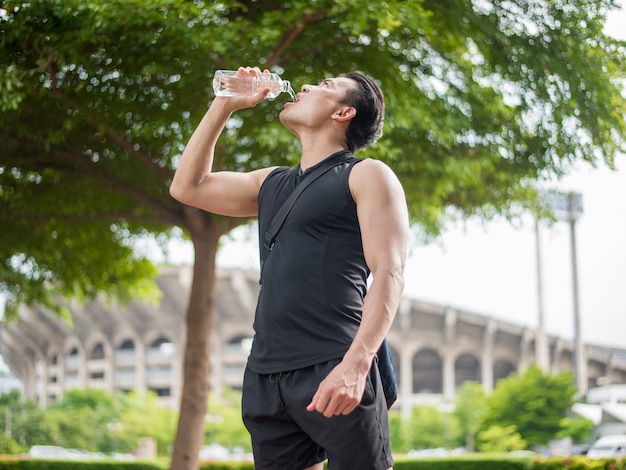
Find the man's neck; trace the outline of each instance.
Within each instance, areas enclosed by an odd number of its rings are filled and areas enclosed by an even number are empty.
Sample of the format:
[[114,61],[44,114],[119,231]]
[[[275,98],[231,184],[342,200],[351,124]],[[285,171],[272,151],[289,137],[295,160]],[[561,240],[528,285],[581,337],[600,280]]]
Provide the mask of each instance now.
[[346,149],[346,146],[336,142],[330,143],[319,143],[313,146],[305,146],[303,143],[303,149],[300,161],[300,169],[303,171],[313,166],[335,153]]

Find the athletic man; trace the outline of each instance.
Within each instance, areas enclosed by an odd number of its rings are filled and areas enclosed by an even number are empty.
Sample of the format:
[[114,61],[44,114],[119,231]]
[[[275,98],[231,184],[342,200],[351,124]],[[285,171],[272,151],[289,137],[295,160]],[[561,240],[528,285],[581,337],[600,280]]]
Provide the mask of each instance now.
[[[244,422],[251,433],[256,470],[306,469],[321,470],[326,459],[333,470],[386,470],[393,467],[389,438],[387,410],[375,361],[377,352],[393,320],[403,291],[408,232],[408,217],[404,193],[398,179],[386,165],[376,159],[357,159],[352,154],[377,140],[382,133],[384,106],[382,91],[372,79],[360,73],[354,72],[302,87],[295,102],[286,103],[280,115],[281,123],[299,138],[303,152],[296,168],[269,168],[243,173],[211,170],[216,143],[228,119],[236,110],[253,107],[266,98],[269,88],[248,96],[216,97],[186,147],[171,186],[171,195],[181,202],[214,213],[236,217],[259,216],[260,241],[279,208],[299,184],[314,174],[324,162],[334,161],[337,165],[317,178],[299,197],[284,223],[272,249],[264,252],[259,299],[254,321],[255,335],[245,374],[242,405]],[[258,68],[239,68],[238,77],[255,77],[261,72]],[[367,280],[371,272],[372,280],[368,289]]]

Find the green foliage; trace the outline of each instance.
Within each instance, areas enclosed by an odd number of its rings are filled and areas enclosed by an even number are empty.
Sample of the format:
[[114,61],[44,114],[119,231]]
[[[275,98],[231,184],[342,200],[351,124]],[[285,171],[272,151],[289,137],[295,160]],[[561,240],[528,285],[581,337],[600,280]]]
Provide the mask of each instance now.
[[105,391],[93,389],[81,390],[76,389],[67,392],[59,402],[50,405],[45,411],[45,422],[48,428],[50,442],[61,447],[80,449],[88,451],[102,451],[105,445],[107,426],[116,416],[116,407],[113,397]]
[[25,453],[28,449],[22,446],[16,441],[12,438],[5,434],[0,434],[0,454],[6,455],[9,454],[16,454]]
[[20,401],[20,391],[15,389],[13,390],[12,390],[7,393],[0,395],[0,406],[14,405],[19,403]]
[[413,408],[410,420],[404,423],[403,429],[405,436],[403,440],[406,449],[453,448],[457,446],[459,441],[459,429],[458,424],[454,416],[442,412],[435,406],[422,405]]
[[394,467],[395,470],[447,470],[451,469],[458,470],[529,470],[534,468],[529,459],[512,458],[505,455],[491,455],[478,454],[474,455],[470,455],[437,459],[418,459],[414,460],[402,458],[397,458]]
[[52,405],[47,409],[57,409],[61,411],[71,411],[75,410],[84,411],[88,410],[99,411],[99,414],[111,416],[115,408],[115,403],[113,398],[107,391],[96,389],[88,389],[84,390],[74,389],[65,393],[61,401]]
[[574,386],[571,373],[565,372],[556,376],[545,374],[537,367],[531,367],[522,375],[513,375],[499,381],[493,393],[487,400],[487,410],[484,417],[483,430],[495,425],[502,427],[514,426],[525,441],[531,446],[545,444],[556,436],[562,428],[563,420],[573,405],[576,390]]
[[579,443],[586,442],[591,436],[593,431],[594,425],[593,421],[579,416],[572,417],[565,417],[561,420],[560,425],[561,429],[557,433],[555,437],[558,439],[567,437],[571,437],[574,442]]
[[[4,436],[4,440],[0,440],[0,453],[18,453],[26,451],[34,444],[49,444],[109,454],[113,452],[130,453],[137,449],[138,439],[142,437],[151,437],[156,440],[159,454],[168,455],[173,441],[177,420],[177,413],[158,405],[157,398],[153,392],[142,394],[135,392],[110,394],[98,389],[69,390],[59,402],[49,405],[46,410],[41,410],[35,403],[21,399],[19,392],[15,391],[0,396],[0,429],[7,429],[6,419],[10,420],[9,426],[15,441]],[[206,443],[215,442],[230,448],[240,447],[247,452],[251,451],[249,435],[241,419],[241,392],[225,388],[221,395],[213,397],[209,406],[210,416],[215,418],[206,423]]]
[[156,462],[130,462],[108,461],[89,461],[39,460],[18,460],[8,459],[4,461],[0,461],[0,470],[6,468],[12,470],[165,470],[166,466]]
[[111,395],[101,390],[89,389],[68,391],[59,402],[52,404],[45,410],[40,410],[35,403],[21,400],[18,393],[14,392],[0,396],[0,427],[7,430],[6,419],[10,415],[9,429],[23,450],[35,444],[48,444],[90,451],[108,453],[116,452],[129,453],[136,450],[140,437],[151,437],[156,440],[159,453],[167,456],[174,437],[177,415],[174,411],[159,406],[154,393],[139,394],[134,392]]
[[399,411],[390,411],[389,416],[389,422],[390,440],[393,453],[405,453],[412,449],[408,441],[405,429],[405,424]]
[[208,407],[208,418],[205,427],[205,443],[211,443],[215,442],[225,447],[230,448],[238,447],[244,449],[247,453],[252,451],[249,433],[245,427],[241,418],[241,392],[228,388],[224,388],[220,395],[213,394]]
[[172,410],[158,406],[157,397],[153,392],[140,393],[132,392],[130,393],[117,395],[119,410],[118,419],[109,424],[109,435],[106,448],[116,452],[130,452],[136,449],[138,438],[143,437],[153,437],[156,441],[159,455],[169,455],[171,445],[173,441],[177,422],[178,414]]
[[[125,299],[156,294],[150,282],[155,273],[148,262],[128,247],[134,236],[146,234],[169,236],[174,225],[189,229],[182,207],[170,199],[167,190],[177,159],[211,97],[211,76],[216,69],[258,64],[283,74],[297,87],[356,68],[377,77],[386,94],[387,116],[384,139],[362,154],[387,160],[403,181],[413,219],[430,233],[437,233],[448,214],[492,216],[499,212],[513,216],[532,196],[532,182],[563,173],[575,160],[612,163],[616,151],[625,149],[624,99],[620,96],[620,79],[624,77],[624,46],[602,34],[605,11],[614,7],[612,0],[536,2],[457,2],[386,0],[383,7],[364,0],[291,1],[287,9],[281,5],[248,1],[194,2],[179,0],[127,0],[36,0],[28,2],[6,1],[0,21],[0,162],[0,225],[0,288],[10,293],[9,316],[15,315],[18,302],[39,302],[62,313],[53,300],[53,295],[89,297],[100,291]],[[219,143],[218,167],[246,171],[271,164],[294,163],[299,150],[292,137],[277,121],[283,98],[238,113]]]
[[413,408],[410,420],[406,428],[406,439],[411,449],[416,449],[437,448],[445,446],[444,431],[444,415],[434,406],[424,406],[426,405]]
[[212,462],[210,463],[205,463],[200,465],[200,470],[254,470],[254,464],[251,462]]
[[44,413],[35,402],[21,400],[19,391],[14,390],[6,394],[0,396],[0,429],[5,430],[10,430],[11,437],[23,448],[29,448],[31,444],[46,442],[48,438],[48,431],[44,421]]
[[485,391],[481,384],[473,381],[466,381],[457,392],[456,397],[455,409],[453,415],[459,423],[459,427],[465,438],[465,446],[468,451],[474,451],[474,445],[475,437],[482,424],[483,417],[486,411],[487,404]]
[[[560,470],[565,468],[573,470],[626,470],[626,460],[605,459],[601,460],[590,460],[580,456],[551,458],[518,458],[500,454],[486,455],[480,454],[436,459],[412,459],[404,457],[395,457],[394,470],[555,470]],[[166,468],[164,464],[156,462],[73,461],[58,461],[3,459],[0,463],[0,469],[23,470],[77,470],[81,469],[100,470],[126,469],[131,470],[162,470]],[[253,470],[254,466],[252,462],[211,462],[200,464],[200,470]]]
[[94,427],[95,423],[102,425],[102,416],[90,409],[83,410],[79,409],[62,410],[53,408],[45,411],[47,429],[49,434],[49,441],[62,447],[80,449],[88,451],[96,451],[101,443],[100,441],[101,433],[103,428],[98,427]]
[[493,425],[478,434],[478,449],[482,452],[507,452],[519,450],[523,450],[527,447],[527,443],[522,438],[518,432],[516,426],[512,425],[504,427],[495,425]]
[[542,459],[540,459],[534,462],[533,469],[542,470],[560,470],[564,468],[574,470],[622,470],[626,469],[626,459],[622,459],[618,460],[614,459],[605,459],[591,460],[581,456],[573,456],[571,457],[557,457]]

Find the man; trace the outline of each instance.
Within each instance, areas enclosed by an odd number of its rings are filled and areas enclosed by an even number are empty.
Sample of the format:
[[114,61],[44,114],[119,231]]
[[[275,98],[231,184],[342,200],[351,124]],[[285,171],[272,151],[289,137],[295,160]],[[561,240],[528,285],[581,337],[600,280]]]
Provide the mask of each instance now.
[[[393,320],[403,289],[408,233],[408,215],[403,189],[392,171],[379,160],[354,158],[351,154],[375,141],[381,134],[384,115],[383,93],[371,78],[356,72],[325,80],[318,85],[304,85],[295,102],[286,104],[280,115],[281,123],[299,138],[303,150],[298,167],[267,168],[245,173],[211,171],[216,142],[233,111],[254,106],[264,100],[270,88],[248,96],[216,97],[186,147],[169,192],[182,203],[227,216],[240,217],[258,216],[261,241],[270,221],[289,194],[327,159],[340,159],[339,164],[309,185],[289,213],[273,248],[262,263],[261,286],[254,325],[255,335],[245,374],[242,405],[244,422],[251,434],[256,469],[321,469],[327,457],[331,470],[385,470],[392,467],[387,411],[377,367],[372,367],[377,352]],[[238,68],[240,78],[259,76],[259,68]],[[366,283],[370,271],[373,279],[368,290]]]

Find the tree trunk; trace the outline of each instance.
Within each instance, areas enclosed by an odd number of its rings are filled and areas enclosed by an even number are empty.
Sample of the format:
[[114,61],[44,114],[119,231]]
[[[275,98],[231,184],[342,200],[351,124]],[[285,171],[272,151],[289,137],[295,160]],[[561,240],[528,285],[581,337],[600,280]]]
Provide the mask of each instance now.
[[474,452],[475,448],[475,446],[474,433],[470,432],[466,432],[466,450],[469,452]]
[[193,277],[187,314],[187,340],[185,350],[183,370],[183,385],[178,425],[170,467],[171,470],[197,470],[199,463],[199,453],[204,437],[205,416],[207,408],[209,389],[210,357],[210,339],[212,334],[215,303],[215,261],[219,238],[232,228],[220,223],[205,213],[187,208],[186,215],[191,227],[190,232],[195,254]]

